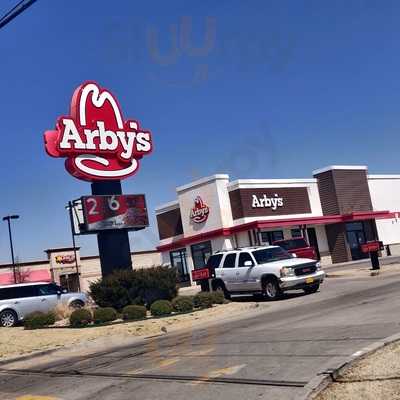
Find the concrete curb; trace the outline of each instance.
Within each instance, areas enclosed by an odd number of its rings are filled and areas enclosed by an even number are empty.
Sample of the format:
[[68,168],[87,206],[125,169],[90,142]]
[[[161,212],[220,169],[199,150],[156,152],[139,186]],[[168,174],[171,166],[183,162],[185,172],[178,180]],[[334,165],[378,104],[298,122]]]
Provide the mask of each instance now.
[[369,356],[378,350],[390,344],[400,340],[400,333],[396,334],[375,342],[354,353],[345,360],[333,368],[321,371],[305,386],[306,393],[299,398],[301,400],[310,400],[314,399],[331,383],[341,374],[351,367],[355,362]]

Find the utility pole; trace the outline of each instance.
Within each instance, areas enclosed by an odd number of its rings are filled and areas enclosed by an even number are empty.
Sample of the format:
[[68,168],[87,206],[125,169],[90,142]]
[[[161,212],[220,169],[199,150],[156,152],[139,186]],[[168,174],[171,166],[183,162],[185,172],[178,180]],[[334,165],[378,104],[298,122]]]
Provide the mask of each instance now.
[[3,221],[7,221],[8,225],[9,236],[11,253],[13,269],[14,282],[15,284],[17,283],[16,270],[15,260],[14,253],[12,237],[11,226],[11,220],[19,219],[19,215],[9,215],[4,217],[3,216]]

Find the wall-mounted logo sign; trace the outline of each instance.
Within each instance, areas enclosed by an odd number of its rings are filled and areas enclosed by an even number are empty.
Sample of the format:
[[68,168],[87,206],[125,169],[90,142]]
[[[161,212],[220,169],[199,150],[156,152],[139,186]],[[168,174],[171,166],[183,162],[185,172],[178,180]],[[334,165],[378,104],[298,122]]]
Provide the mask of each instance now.
[[275,211],[278,207],[283,207],[284,203],[283,198],[278,196],[278,194],[274,194],[274,197],[269,197],[265,194],[261,197],[259,197],[255,195],[252,196],[252,208],[270,208]]
[[124,120],[117,100],[108,90],[100,88],[98,84],[93,82],[86,82],[77,88],[72,98],[69,116],[60,117],[57,122],[55,130],[45,132],[44,136],[46,152],[53,157],[66,157],[65,165],[68,172],[77,178],[88,181],[107,180],[121,180],[136,173],[139,167],[139,160],[145,155],[152,151],[152,140],[150,132],[141,129],[138,122],[132,119]]
[[57,264],[71,264],[75,262],[75,256],[73,255],[59,255],[55,257],[55,260]]
[[190,218],[193,222],[197,223],[201,223],[205,222],[208,218],[210,211],[209,207],[205,204],[200,196],[195,197],[194,206],[191,210],[190,213]]

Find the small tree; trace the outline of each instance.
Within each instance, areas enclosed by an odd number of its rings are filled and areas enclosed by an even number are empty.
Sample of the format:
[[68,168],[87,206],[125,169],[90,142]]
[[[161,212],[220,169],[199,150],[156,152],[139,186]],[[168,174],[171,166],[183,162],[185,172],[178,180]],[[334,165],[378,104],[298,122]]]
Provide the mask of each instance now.
[[16,283],[22,283],[29,282],[29,279],[31,271],[29,268],[24,268],[24,267],[20,265],[19,258],[20,257],[16,257],[15,264],[15,271]]

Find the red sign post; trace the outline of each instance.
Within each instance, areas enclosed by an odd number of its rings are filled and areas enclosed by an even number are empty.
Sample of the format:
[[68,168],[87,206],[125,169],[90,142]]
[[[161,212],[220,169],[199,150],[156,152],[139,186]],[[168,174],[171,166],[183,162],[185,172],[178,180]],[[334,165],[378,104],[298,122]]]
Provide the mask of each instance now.
[[382,242],[378,241],[372,241],[364,244],[361,244],[361,250],[363,253],[367,253],[380,251],[382,246]]
[[379,253],[378,252],[383,249],[383,243],[380,241],[371,241],[364,244],[361,244],[361,251],[364,253],[369,253],[371,261],[372,267],[375,270],[380,269],[379,257]]
[[211,278],[210,269],[207,267],[204,268],[196,269],[192,270],[192,280],[194,281],[198,281],[207,280]]

